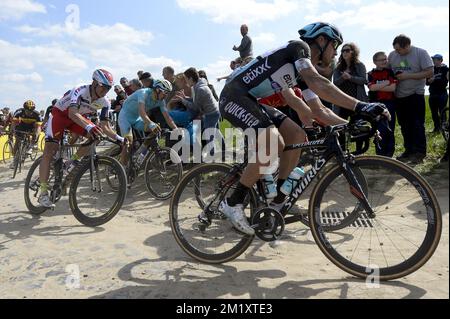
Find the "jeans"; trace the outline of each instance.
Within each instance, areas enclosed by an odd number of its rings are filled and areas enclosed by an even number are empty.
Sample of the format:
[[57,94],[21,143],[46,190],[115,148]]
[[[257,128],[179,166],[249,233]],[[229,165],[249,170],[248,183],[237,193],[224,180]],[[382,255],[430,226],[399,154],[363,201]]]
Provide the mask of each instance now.
[[442,122],[440,121],[444,121],[447,119],[441,119],[441,114],[445,107],[446,107],[448,100],[448,95],[446,91],[445,93],[444,93],[440,95],[430,95],[429,102],[430,107],[434,124],[434,128],[436,132],[437,131],[440,130]]
[[395,138],[396,116],[396,112],[395,105],[394,101],[379,101],[384,104],[385,104],[389,111],[392,117],[391,121],[389,122],[387,128],[385,123],[380,123],[378,126],[378,130],[382,139],[380,143],[380,149],[376,150],[377,155],[389,157],[393,157],[395,152]]
[[427,151],[427,143],[425,129],[425,99],[424,95],[414,94],[404,98],[398,98],[396,101],[396,107],[398,122],[399,122],[404,140],[405,154],[410,155],[420,153],[418,154],[426,155]]
[[[210,135],[206,141],[207,145],[216,139],[219,139],[223,149],[223,141],[224,139],[222,134],[219,129],[219,121],[221,116],[219,111],[216,112],[214,112],[204,115],[202,121],[202,127],[203,131],[210,129],[215,129],[213,134]],[[211,156],[213,156],[215,151],[215,146],[211,151]]]

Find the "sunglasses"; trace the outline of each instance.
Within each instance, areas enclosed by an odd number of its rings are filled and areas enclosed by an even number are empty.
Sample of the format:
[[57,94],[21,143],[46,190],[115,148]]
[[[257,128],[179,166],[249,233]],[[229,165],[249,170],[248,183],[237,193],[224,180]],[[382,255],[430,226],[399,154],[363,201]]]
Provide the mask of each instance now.
[[340,52],[345,53],[349,53],[353,51],[352,49],[344,49]]
[[341,44],[337,41],[333,41],[332,45],[333,45],[334,50],[336,50],[336,52]]

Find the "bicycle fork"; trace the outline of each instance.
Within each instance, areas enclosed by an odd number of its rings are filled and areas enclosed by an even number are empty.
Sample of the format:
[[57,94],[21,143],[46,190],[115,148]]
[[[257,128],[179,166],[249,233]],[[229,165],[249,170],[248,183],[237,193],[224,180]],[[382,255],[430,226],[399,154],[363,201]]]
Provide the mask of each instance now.
[[338,156],[337,160],[343,171],[343,173],[349,184],[351,194],[357,198],[359,202],[367,213],[369,218],[373,219],[377,216],[369,203],[367,196],[364,192],[352,169],[349,165],[354,162],[354,158],[350,158],[350,161],[342,157]]
[[100,179],[99,167],[98,162],[97,156],[95,152],[95,148],[93,147],[91,148],[90,165],[90,177],[91,187],[93,192],[101,193],[103,191]]

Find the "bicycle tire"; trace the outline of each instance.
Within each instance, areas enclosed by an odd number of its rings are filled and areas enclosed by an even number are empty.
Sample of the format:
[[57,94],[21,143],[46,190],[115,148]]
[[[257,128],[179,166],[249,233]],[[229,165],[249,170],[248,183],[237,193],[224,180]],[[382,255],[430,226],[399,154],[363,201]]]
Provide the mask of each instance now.
[[[21,144],[19,144],[17,148],[17,152],[14,156],[13,162],[14,160],[14,166],[12,179],[15,179],[19,166],[20,164],[21,166],[22,156],[22,148]],[[16,143],[22,143],[20,141],[20,140],[17,140]]]
[[2,152],[2,161],[5,165],[7,163],[7,159],[8,161],[12,156],[13,158],[13,147],[14,147],[11,141],[9,140],[4,144]]
[[39,169],[41,161],[42,161],[42,157],[40,157],[33,163],[27,175],[27,177],[25,181],[24,191],[24,195],[25,203],[29,211],[32,215],[41,215],[47,211],[47,208],[36,206],[33,204],[30,198],[30,190],[37,191],[30,188],[33,187],[37,188],[40,185],[31,185],[32,181],[33,180],[31,180],[36,169]]
[[[156,198],[160,200],[166,200],[172,197],[176,187],[180,180],[183,174],[183,168],[181,160],[179,156],[175,151],[170,148],[166,147],[160,147],[157,151],[150,156],[146,162],[145,169],[145,183],[149,192]],[[167,185],[171,185],[170,190],[165,192],[160,192],[151,184],[155,181],[151,173],[153,167],[157,171],[159,175]],[[172,164],[171,167],[174,166],[172,171],[175,175],[175,180],[171,180],[170,177],[165,178],[164,174],[167,174],[167,166],[163,163],[159,162],[164,159],[166,161],[170,160]],[[161,180],[158,180],[156,184],[161,184]]]
[[83,160],[77,168],[75,168],[74,177],[70,185],[69,202],[70,207],[75,218],[84,225],[90,227],[97,227],[105,224],[115,217],[122,207],[127,193],[127,181],[126,174],[121,164],[116,160],[110,157],[104,156],[97,156],[96,159],[97,163],[107,165],[115,171],[118,176],[119,190],[114,192],[118,194],[116,200],[112,204],[111,208],[104,214],[98,217],[89,217],[82,212],[77,201],[77,193],[79,184],[84,174],[91,169],[90,159]]
[[[377,268],[377,276],[380,281],[385,281],[392,280],[404,277],[418,270],[431,258],[439,243],[442,231],[442,217],[440,208],[436,196],[428,183],[416,172],[405,164],[399,162],[389,158],[377,156],[364,156],[356,159],[356,165],[361,168],[377,167],[377,171],[381,167],[384,169],[390,169],[411,184],[418,193],[424,204],[426,211],[426,218],[428,222],[425,236],[419,248],[407,259],[400,253],[405,260],[395,265],[389,265],[386,258],[386,267],[382,268]],[[373,269],[367,266],[357,264],[350,259],[342,256],[333,246],[326,236],[330,233],[326,233],[316,219],[317,214],[320,213],[321,202],[325,192],[333,180],[339,177],[343,173],[337,168],[329,171],[324,178],[320,180],[312,195],[309,210],[309,215],[312,234],[316,242],[320,249],[331,262],[344,271],[352,275],[365,279],[372,276]],[[380,210],[386,210],[390,208],[391,200],[386,204],[382,204],[387,207]],[[380,250],[384,252],[383,245],[380,244]],[[391,241],[394,247],[398,249],[393,241]],[[369,257],[372,253],[371,248],[369,251]],[[384,227],[384,223],[379,223]],[[344,251],[344,255],[349,253]]]
[[[246,251],[253,241],[255,237],[242,234],[240,241],[229,250],[219,253],[206,253],[201,251],[191,244],[184,234],[179,223],[179,216],[178,209],[180,197],[182,196],[185,189],[191,181],[196,180],[196,175],[207,173],[216,172],[227,174],[231,171],[231,166],[226,164],[215,163],[213,164],[202,164],[197,166],[184,176],[178,185],[175,191],[170,204],[169,216],[172,232],[178,244],[182,249],[186,253],[194,259],[207,264],[221,264],[232,261],[237,258]],[[251,214],[255,213],[257,206],[257,197],[253,190],[250,193],[250,203]]]

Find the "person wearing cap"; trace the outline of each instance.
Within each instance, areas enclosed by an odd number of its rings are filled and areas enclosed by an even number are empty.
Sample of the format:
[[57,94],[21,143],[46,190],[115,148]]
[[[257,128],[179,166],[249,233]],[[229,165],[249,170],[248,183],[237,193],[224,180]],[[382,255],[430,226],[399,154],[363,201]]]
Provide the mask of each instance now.
[[440,54],[435,54],[432,58],[434,65],[434,74],[431,78],[427,79],[427,85],[429,85],[429,90],[430,94],[429,103],[432,114],[434,125],[434,129],[433,133],[439,133],[441,129],[441,122],[448,119],[441,119],[441,114],[443,110],[446,106],[448,102],[448,97],[447,87],[449,80],[449,70],[448,66],[443,63],[443,56]]
[[393,43],[394,51],[388,56],[389,66],[394,72],[398,81],[395,94],[396,96],[396,107],[398,122],[400,124],[402,133],[404,140],[404,153],[396,158],[400,161],[412,164],[418,164],[422,163],[427,154],[427,142],[425,130],[425,115],[426,111],[425,92],[426,79],[433,76],[433,62],[430,56],[426,50],[411,45],[411,39],[405,35],[401,34],[394,39]]

